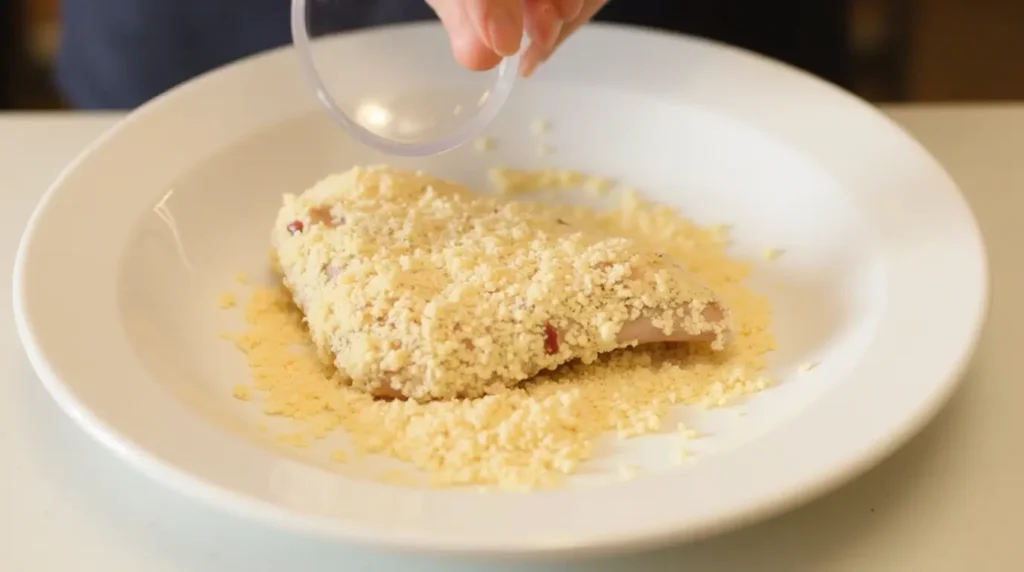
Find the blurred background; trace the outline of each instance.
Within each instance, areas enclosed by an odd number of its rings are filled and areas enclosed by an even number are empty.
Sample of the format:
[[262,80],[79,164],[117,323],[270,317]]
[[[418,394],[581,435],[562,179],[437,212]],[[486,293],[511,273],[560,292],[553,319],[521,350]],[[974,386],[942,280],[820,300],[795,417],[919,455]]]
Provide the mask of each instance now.
[[[911,102],[1024,99],[1024,4],[1024,0],[849,0],[845,8],[845,38],[848,66],[844,82],[849,89],[874,102]],[[66,107],[53,83],[53,62],[60,45],[62,24],[59,0],[0,0],[0,109],[55,109]],[[752,5],[771,6],[773,0],[752,0]],[[717,0],[706,0],[705,4],[714,5]],[[834,0],[816,0],[825,4]]]

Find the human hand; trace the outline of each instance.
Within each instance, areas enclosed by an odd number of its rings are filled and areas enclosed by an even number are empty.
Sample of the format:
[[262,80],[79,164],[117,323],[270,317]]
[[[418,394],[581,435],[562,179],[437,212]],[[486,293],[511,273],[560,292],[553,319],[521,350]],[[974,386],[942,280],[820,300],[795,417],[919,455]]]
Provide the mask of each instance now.
[[441,20],[449,36],[454,56],[460,64],[472,70],[484,70],[494,68],[503,57],[512,55],[519,51],[524,32],[531,40],[522,57],[520,73],[527,78],[570,35],[594,16],[608,0],[426,0]]

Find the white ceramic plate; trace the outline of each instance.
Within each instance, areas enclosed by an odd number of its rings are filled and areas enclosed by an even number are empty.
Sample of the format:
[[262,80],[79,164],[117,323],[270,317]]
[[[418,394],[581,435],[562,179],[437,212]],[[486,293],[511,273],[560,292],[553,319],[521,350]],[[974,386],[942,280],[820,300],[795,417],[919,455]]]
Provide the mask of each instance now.
[[[436,552],[539,553],[624,549],[705,535],[771,515],[837,486],[877,462],[921,427],[950,395],[972,350],[985,314],[988,288],[985,249],[971,213],[950,177],[919,145],[879,113],[849,95],[798,71],[738,50],[688,38],[606,26],[590,26],[531,81],[521,83],[490,132],[498,147],[484,156],[467,147],[440,157],[398,162],[481,186],[492,163],[575,167],[616,177],[704,222],[733,224],[737,254],[757,258],[764,247],[784,248],[787,254],[773,263],[760,262],[751,283],[771,296],[779,349],[771,359],[780,385],[749,400],[743,417],[727,411],[693,415],[692,423],[711,435],[697,447],[698,462],[671,468],[658,438],[635,440],[615,454],[646,468],[636,480],[601,486],[574,484],[564,490],[523,495],[405,490],[329,471],[313,453],[284,454],[266,445],[252,428],[257,413],[230,397],[230,387],[247,376],[241,357],[217,336],[233,323],[213,302],[238,270],[265,278],[269,228],[281,193],[300,191],[327,173],[355,164],[387,161],[352,142],[321,113],[301,77],[294,53],[283,50],[233,65],[183,86],[140,109],[90,147],[49,190],[28,226],[18,257],[14,285],[18,328],[35,369],[53,397],[85,430],[155,480],[243,517],[348,542]],[[374,80],[379,53],[416,49],[444,40],[435,26],[415,25],[331,39],[347,79],[364,81],[369,95],[455,86],[446,66],[405,69],[402,86]],[[538,160],[531,121],[550,118],[555,154]],[[796,376],[797,366],[811,360],[821,365],[808,375]]]

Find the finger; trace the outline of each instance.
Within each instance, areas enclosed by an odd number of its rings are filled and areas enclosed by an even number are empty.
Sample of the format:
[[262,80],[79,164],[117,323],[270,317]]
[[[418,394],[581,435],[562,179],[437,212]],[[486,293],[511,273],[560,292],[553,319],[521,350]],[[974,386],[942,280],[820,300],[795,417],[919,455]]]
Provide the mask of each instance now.
[[555,0],[554,3],[557,10],[562,20],[569,21],[576,19],[580,14],[585,4],[585,0]]
[[547,56],[549,49],[532,42],[522,56],[520,66],[520,75],[525,78],[530,78],[539,66]]
[[566,23],[554,45],[548,55],[558,48],[565,41],[577,30],[582,26],[588,22],[607,4],[608,0],[585,0],[584,4],[577,17]]
[[527,0],[524,4],[526,9],[525,20],[525,27],[532,44],[536,43],[546,49],[552,48],[561,31],[563,23],[562,19],[552,0]]
[[521,46],[524,29],[524,17],[522,0],[461,0],[470,19],[476,28],[480,37],[493,51],[502,56],[511,56],[518,52]]
[[572,20],[564,23],[560,32],[552,47],[548,48],[532,43],[524,53],[521,61],[520,72],[523,77],[530,77],[539,65],[545,61],[578,29],[596,15],[608,0],[586,0],[578,16]]
[[478,71],[490,69],[496,66],[501,59],[480,35],[476,26],[471,19],[463,2],[459,0],[427,0],[428,5],[434,10],[444,27],[449,38],[452,51],[455,58],[461,65],[471,70]]

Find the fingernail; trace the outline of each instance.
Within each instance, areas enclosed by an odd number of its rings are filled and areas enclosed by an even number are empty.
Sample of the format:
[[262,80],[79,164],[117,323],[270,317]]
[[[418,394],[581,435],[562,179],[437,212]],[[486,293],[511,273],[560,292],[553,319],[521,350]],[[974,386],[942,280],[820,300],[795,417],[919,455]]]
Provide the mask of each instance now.
[[505,3],[496,3],[488,25],[491,46],[500,56],[511,56],[518,52],[522,37],[522,28],[521,15],[516,9]]
[[533,74],[537,66],[536,62],[530,61],[522,64],[520,71],[521,76],[525,79],[530,78]]
[[543,62],[547,59],[548,55],[547,51],[542,49],[538,44],[533,43],[522,57],[520,69],[520,74],[524,79],[532,76]]

